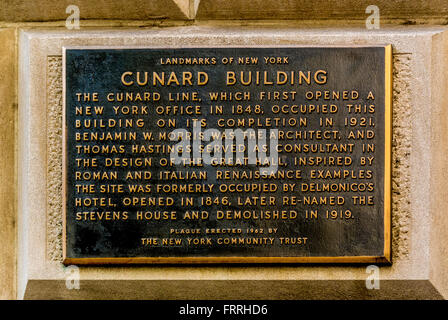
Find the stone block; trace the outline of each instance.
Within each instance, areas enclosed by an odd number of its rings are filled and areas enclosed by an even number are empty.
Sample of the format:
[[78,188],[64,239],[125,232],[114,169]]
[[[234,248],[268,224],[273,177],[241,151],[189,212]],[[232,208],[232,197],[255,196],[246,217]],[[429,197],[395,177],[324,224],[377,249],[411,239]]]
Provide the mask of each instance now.
[[427,23],[429,19],[437,19],[443,23],[446,19],[448,12],[448,3],[443,0],[415,1],[409,1],[403,0],[393,1],[381,0],[373,2],[368,0],[342,0],[311,1],[303,0],[283,1],[281,2],[273,0],[241,0],[237,1],[219,0],[201,0],[197,12],[196,19],[223,19],[227,20],[232,19],[240,19],[244,20],[257,19],[264,19],[281,20],[285,19],[298,20],[312,20],[316,23],[324,23],[329,20],[334,20],[348,23],[350,20],[355,21],[363,21],[370,15],[365,12],[367,7],[371,5],[375,5],[379,8],[381,21],[407,24],[418,23]]
[[[277,296],[303,297],[294,292],[301,287],[310,299],[367,297],[384,298],[415,297],[425,299],[447,297],[447,283],[442,274],[448,270],[446,247],[448,217],[445,213],[444,177],[447,170],[444,161],[447,145],[443,135],[447,127],[442,91],[447,87],[447,27],[399,27],[376,30],[356,29],[301,29],[293,27],[270,28],[195,26],[191,27],[138,30],[98,30],[78,31],[54,30],[23,30],[20,35],[19,58],[19,149],[18,156],[19,179],[18,210],[19,214],[18,287],[20,298],[120,298],[132,287],[141,287],[140,294],[132,297],[144,299],[183,298],[205,298],[199,291],[200,286],[190,281],[202,281],[210,298],[230,297],[230,293],[237,287],[239,298],[268,298],[270,281],[285,281],[285,289]],[[62,194],[61,115],[62,105],[62,46],[106,46],[185,47],[206,46],[347,45],[376,45],[392,44],[394,69],[393,90],[393,160],[392,265],[380,267],[380,279],[385,282],[383,288],[373,293],[361,285],[367,277],[365,265],[159,265],[133,266],[80,266],[81,291],[64,290],[65,269],[62,263]],[[157,287],[162,282],[165,290],[148,290],[153,285]],[[177,292],[176,288],[187,285],[191,290]],[[251,284],[240,287],[238,281],[246,281]],[[328,282],[328,290],[322,290],[323,281]]]

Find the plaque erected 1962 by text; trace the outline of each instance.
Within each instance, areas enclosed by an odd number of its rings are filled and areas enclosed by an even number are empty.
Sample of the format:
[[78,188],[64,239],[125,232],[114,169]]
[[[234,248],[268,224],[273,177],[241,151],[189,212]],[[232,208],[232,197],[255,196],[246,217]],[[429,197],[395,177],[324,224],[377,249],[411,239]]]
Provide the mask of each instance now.
[[64,114],[63,118],[64,166],[64,264],[136,263],[349,263],[390,262],[391,168],[391,46],[356,47],[268,47],[146,48],[64,48]]

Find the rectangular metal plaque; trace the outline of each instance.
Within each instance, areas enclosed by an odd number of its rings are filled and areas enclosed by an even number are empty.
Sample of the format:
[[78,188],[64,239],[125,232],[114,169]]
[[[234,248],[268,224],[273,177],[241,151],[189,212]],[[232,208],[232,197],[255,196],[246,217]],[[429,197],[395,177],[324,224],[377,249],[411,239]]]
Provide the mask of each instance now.
[[391,46],[352,47],[118,48],[64,48],[64,119],[63,130],[64,152],[64,264],[157,263],[390,263],[391,167]]

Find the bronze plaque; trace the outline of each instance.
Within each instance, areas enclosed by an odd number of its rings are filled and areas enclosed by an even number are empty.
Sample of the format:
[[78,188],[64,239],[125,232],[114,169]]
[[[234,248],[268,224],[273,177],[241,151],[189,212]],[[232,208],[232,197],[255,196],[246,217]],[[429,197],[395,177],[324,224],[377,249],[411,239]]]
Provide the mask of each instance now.
[[91,47],[64,48],[64,185],[64,264],[197,263],[390,263],[391,167],[391,46],[364,46],[360,47],[104,48]]

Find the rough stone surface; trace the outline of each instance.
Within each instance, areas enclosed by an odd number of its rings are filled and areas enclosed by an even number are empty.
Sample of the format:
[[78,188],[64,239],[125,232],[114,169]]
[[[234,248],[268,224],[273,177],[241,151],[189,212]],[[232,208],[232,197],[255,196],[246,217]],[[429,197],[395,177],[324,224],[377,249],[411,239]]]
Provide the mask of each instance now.
[[[328,281],[323,280],[315,281],[271,280],[247,281],[243,280],[231,281],[184,280],[172,281],[167,280],[145,281],[129,281],[125,283],[118,280],[95,281],[89,280],[81,281],[79,290],[68,290],[64,281],[52,281],[38,280],[31,282],[25,299],[92,299],[96,300],[106,299],[127,300],[131,299],[166,300],[178,299],[207,300],[256,300],[260,299],[269,300],[320,300],[324,299],[337,300],[359,299],[364,300],[385,299],[440,300],[444,298],[432,286],[428,281],[420,280],[402,281],[386,280],[380,282],[380,290],[370,290],[366,288],[365,281],[338,280]],[[113,296],[108,293],[119,287],[120,292]]]
[[414,19],[434,17],[439,17],[441,21],[446,20],[448,12],[448,3],[444,0],[433,0],[419,1],[397,0],[393,1],[385,0],[378,0],[374,2],[370,0],[331,0],[319,1],[297,0],[288,1],[264,0],[242,0],[238,1],[220,0],[201,0],[196,17],[198,19],[274,19],[321,20],[364,20],[370,15],[365,12],[368,6],[374,4],[380,9],[380,18],[386,20],[401,19],[405,23],[415,23]]
[[17,112],[16,91],[16,53],[15,30],[11,29],[0,29],[0,76],[0,147],[1,151],[0,156],[0,215],[1,219],[0,228],[0,299],[15,299],[16,284],[15,280],[16,272],[16,184],[16,154],[15,150],[16,132],[16,116]]

